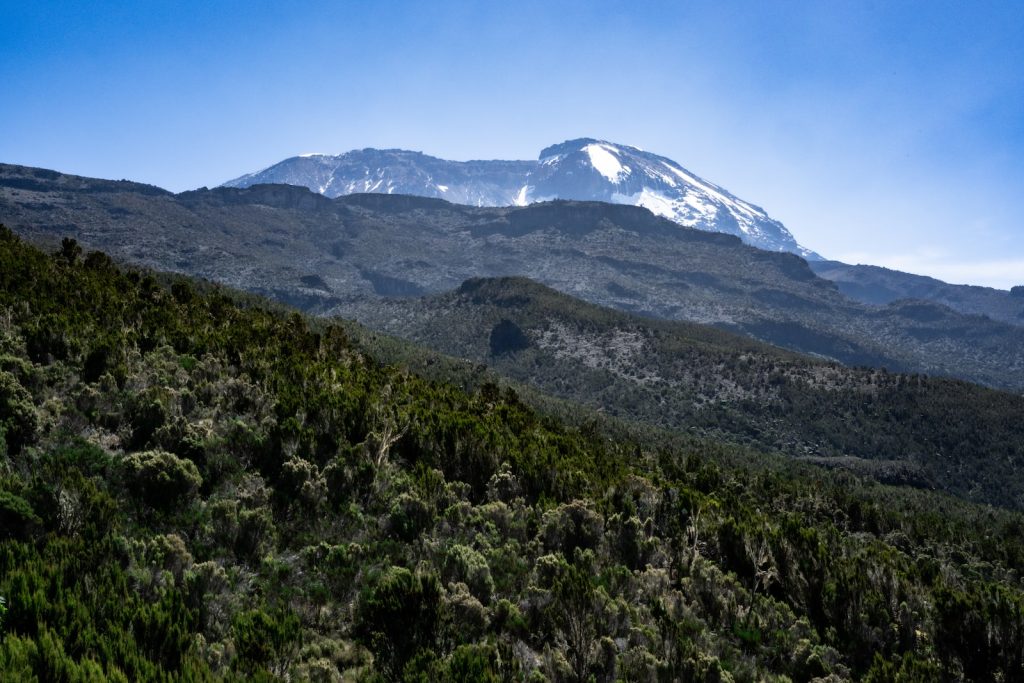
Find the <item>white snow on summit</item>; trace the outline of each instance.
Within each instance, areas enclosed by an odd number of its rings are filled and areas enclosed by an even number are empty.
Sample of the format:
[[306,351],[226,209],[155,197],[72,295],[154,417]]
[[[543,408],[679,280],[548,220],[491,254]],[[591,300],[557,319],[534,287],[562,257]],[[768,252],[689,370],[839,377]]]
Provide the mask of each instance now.
[[749,205],[744,202],[729,198],[713,187],[688,174],[681,169],[665,162],[666,167],[681,178],[687,183],[696,187],[720,202],[738,210],[751,216],[764,216],[763,212],[757,212]]
[[629,167],[624,167],[619,161],[614,152],[615,148],[609,145],[597,143],[593,143],[585,146],[583,149],[588,155],[592,166],[607,179],[612,182],[618,182],[622,176],[628,175],[630,171]]
[[610,202],[639,206],[686,227],[733,234],[749,244],[773,251],[790,251],[811,259],[821,257],[799,245],[782,223],[773,219],[762,209],[689,172],[673,160],[635,147],[592,138],[577,138],[543,149],[537,161],[479,161],[453,162],[403,150],[354,150],[341,155],[307,153],[225,183],[229,187],[245,187],[258,183],[283,183],[305,186],[330,198],[355,193],[400,193],[443,198],[454,203],[481,206],[522,206],[554,199]]

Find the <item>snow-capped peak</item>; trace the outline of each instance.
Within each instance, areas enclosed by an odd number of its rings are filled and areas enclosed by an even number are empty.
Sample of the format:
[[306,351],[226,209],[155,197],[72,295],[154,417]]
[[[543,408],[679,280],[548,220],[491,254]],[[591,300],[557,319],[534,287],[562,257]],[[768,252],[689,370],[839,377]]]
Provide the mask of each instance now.
[[288,159],[265,170],[225,183],[237,187],[270,182],[302,185],[330,197],[362,192],[400,193],[441,198],[454,203],[478,206],[519,206],[550,199],[594,200],[641,206],[686,227],[733,234],[752,245],[774,251],[790,251],[809,258],[821,258],[798,244],[782,223],[772,219],[764,210],[705,180],[670,159],[634,147],[592,138],[577,138],[542,149],[537,161],[447,161],[420,153],[394,149],[362,149],[335,156],[311,153]]

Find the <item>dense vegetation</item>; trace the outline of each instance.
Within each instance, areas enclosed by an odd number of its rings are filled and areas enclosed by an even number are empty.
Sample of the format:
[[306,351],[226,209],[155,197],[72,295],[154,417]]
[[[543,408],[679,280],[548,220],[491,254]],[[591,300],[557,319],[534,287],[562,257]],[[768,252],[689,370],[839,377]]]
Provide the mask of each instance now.
[[84,254],[71,240],[50,257],[0,229],[0,671],[13,680],[446,680],[872,680],[1020,680],[1024,673],[1024,520],[1018,515],[912,490],[897,490],[768,458],[742,467],[722,464],[746,453],[699,439],[678,450],[608,439],[599,426],[570,428],[526,406],[514,393],[489,383],[472,393],[380,364],[351,344],[341,328],[239,302],[228,293],[119,269],[101,253]]
[[844,366],[836,362],[797,354],[706,326],[644,318],[585,303],[521,277],[469,280],[455,292],[413,300],[392,300],[374,307],[374,323],[438,351],[484,363],[513,380],[534,386],[540,391],[655,427],[700,434],[868,474],[884,482],[940,489],[979,502],[1024,510],[1024,396],[950,379]]

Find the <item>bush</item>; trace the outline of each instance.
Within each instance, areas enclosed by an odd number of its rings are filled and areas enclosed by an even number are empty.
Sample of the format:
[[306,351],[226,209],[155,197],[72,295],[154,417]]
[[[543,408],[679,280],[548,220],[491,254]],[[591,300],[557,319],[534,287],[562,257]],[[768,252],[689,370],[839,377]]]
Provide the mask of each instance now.
[[162,402],[153,396],[141,395],[129,407],[127,412],[132,428],[130,447],[143,447],[149,444],[150,440],[154,435],[169,419],[168,410]]
[[235,551],[238,557],[252,561],[256,561],[275,545],[276,527],[270,511],[264,508],[252,510],[248,509],[242,510],[238,513],[238,523],[237,536],[235,540]]
[[388,521],[388,530],[397,538],[408,543],[417,537],[430,526],[433,520],[431,511],[427,504],[414,495],[402,493],[393,504],[390,511]]
[[445,679],[453,681],[471,681],[479,683],[497,683],[500,679],[497,674],[498,664],[498,653],[492,645],[461,645],[453,653],[445,668],[447,669]]
[[30,536],[33,531],[41,526],[42,522],[29,503],[22,498],[6,491],[0,491],[0,539],[7,538],[13,538],[24,539]]
[[0,371],[0,436],[6,442],[9,455],[17,455],[23,448],[34,441],[38,427],[38,417],[29,392],[23,388],[13,375],[4,371]]
[[183,502],[195,494],[202,482],[201,477],[194,463],[164,451],[152,450],[128,455],[124,461],[124,468],[129,486],[140,501],[160,509],[166,509]]
[[544,514],[542,534],[545,546],[548,550],[561,552],[567,557],[573,557],[576,549],[597,549],[604,534],[603,521],[600,515],[593,510],[588,502],[577,500],[559,507]]
[[456,544],[450,547],[445,555],[443,567],[443,578],[446,583],[453,582],[461,582],[466,584],[473,595],[485,604],[489,603],[494,589],[494,584],[488,563],[482,554],[468,546]]
[[382,670],[396,677],[419,650],[431,648],[435,644],[440,617],[441,590],[437,576],[430,574],[414,574],[406,568],[392,567],[382,573],[361,596],[356,617],[356,637],[372,651]]
[[282,657],[288,646],[296,640],[300,631],[300,621],[294,614],[277,611],[271,613],[261,610],[252,610],[240,613],[233,620],[232,629],[237,655],[235,666],[242,672],[253,673],[275,660]]

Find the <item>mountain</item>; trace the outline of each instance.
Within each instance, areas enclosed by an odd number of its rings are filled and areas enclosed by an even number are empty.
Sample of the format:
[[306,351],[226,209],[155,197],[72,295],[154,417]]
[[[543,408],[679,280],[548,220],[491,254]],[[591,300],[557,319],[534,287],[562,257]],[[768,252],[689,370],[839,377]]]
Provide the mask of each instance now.
[[820,256],[799,245],[783,224],[769,217],[764,210],[699,177],[667,158],[629,146],[582,137],[543,149],[537,161],[448,161],[411,151],[366,149],[336,155],[312,154],[289,158],[268,168],[225,183],[225,187],[247,187],[268,182],[298,185],[332,198],[355,193],[406,194],[444,199],[459,204],[478,206],[519,206],[555,199],[599,201],[640,206],[687,227],[735,235],[747,243],[771,251],[788,251],[814,260]]
[[259,172],[249,174],[223,184],[228,187],[245,187],[260,183],[279,183],[303,186],[329,197],[371,192],[440,198],[454,203],[476,206],[512,206],[553,199],[592,200],[640,206],[685,226],[736,235],[746,243],[772,251],[788,251],[804,257],[819,276],[835,282],[844,294],[863,303],[885,305],[901,299],[919,299],[941,304],[969,315],[983,315],[1014,325],[1024,325],[1024,303],[1004,291],[983,287],[948,284],[935,279],[873,266],[850,265],[828,260],[799,245],[786,228],[759,208],[702,179],[670,159],[627,146],[584,137],[545,148],[537,161],[448,161],[411,151],[364,149],[338,155],[312,154],[292,157]]
[[966,314],[987,316],[993,319],[1024,327],[1024,288],[1016,287],[1009,291],[980,286],[949,284],[930,277],[906,273],[882,267],[867,265],[851,265],[835,261],[809,261],[809,265],[817,275],[836,283],[841,292],[852,298],[865,303],[883,306],[902,299],[921,299],[941,304]]
[[376,301],[355,311],[362,323],[447,354],[485,364],[513,380],[531,385],[544,393],[579,403],[612,415],[666,429],[687,431],[855,471],[885,481],[945,490],[974,501],[1024,509],[1024,422],[1024,397],[947,379],[914,377],[865,368],[854,368],[794,353],[707,326],[646,318],[592,305],[523,278],[473,279],[451,292],[419,298]]
[[553,201],[518,207],[467,207],[436,199],[403,195],[361,194],[330,199],[300,187],[281,185],[204,189],[176,194],[132,183],[78,178],[39,169],[0,165],[0,220],[27,236],[56,242],[66,235],[133,263],[195,275],[271,297],[317,314],[359,316],[361,309],[381,297],[422,295],[452,290],[468,278],[522,275],[590,302],[648,316],[711,324],[802,352],[816,354],[850,364],[952,376],[1012,390],[1024,390],[1024,344],[1018,328],[923,301],[898,301],[883,307],[864,305],[841,294],[833,283],[816,276],[804,260],[792,254],[767,252],[743,244],[734,236],[689,229],[637,207],[591,202]]

